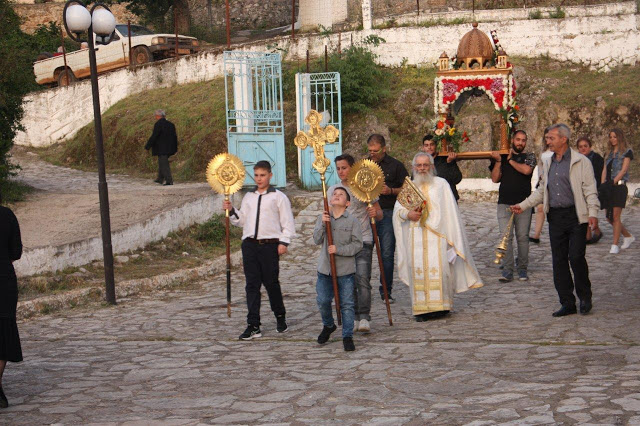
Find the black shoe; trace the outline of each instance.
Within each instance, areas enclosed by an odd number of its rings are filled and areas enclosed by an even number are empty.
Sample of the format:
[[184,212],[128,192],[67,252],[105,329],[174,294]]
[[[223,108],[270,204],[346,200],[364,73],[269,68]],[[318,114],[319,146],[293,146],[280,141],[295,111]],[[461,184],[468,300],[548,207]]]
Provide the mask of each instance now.
[[8,401],[4,393],[2,388],[0,386],[0,408],[7,408],[8,406]]
[[164,183],[164,186],[169,186],[173,185],[173,182],[168,182]]
[[[391,294],[388,294],[389,302],[389,304],[393,304],[395,301]],[[385,300],[384,294],[381,294],[381,300],[386,303]]]
[[282,316],[278,317],[276,317],[277,322],[277,326],[276,330],[278,333],[282,333],[287,332],[288,328],[285,317],[283,314]]
[[262,335],[259,326],[248,325],[246,329],[239,337],[240,340],[251,340],[255,338],[259,338],[263,336]]
[[540,243],[540,239],[538,238],[529,237],[529,242],[536,243],[534,244],[538,244]]
[[331,327],[328,327],[324,326],[320,334],[317,339],[318,344],[324,344],[329,340],[330,336],[337,328],[335,324]]
[[355,351],[355,346],[352,338],[350,337],[347,337],[343,338],[343,346],[345,351]]
[[590,301],[581,301],[580,304],[579,312],[584,315],[590,312],[592,308],[592,302]]
[[558,311],[557,311],[552,314],[553,317],[561,317],[573,314],[576,314],[577,312],[575,305],[571,307],[562,306]]
[[161,179],[157,179],[155,180],[154,181],[154,182],[159,184],[163,184],[164,181]]

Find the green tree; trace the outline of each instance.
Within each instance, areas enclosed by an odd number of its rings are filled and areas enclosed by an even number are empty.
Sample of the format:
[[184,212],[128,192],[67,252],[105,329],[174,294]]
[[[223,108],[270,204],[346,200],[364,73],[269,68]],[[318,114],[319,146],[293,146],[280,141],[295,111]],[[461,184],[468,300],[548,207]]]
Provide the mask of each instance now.
[[8,0],[0,0],[0,190],[6,195],[11,190],[8,178],[15,174],[17,167],[9,162],[9,154],[16,132],[21,129],[20,122],[23,115],[22,99],[24,95],[36,87],[32,67],[34,45],[32,39],[20,30],[20,20],[13,10]]

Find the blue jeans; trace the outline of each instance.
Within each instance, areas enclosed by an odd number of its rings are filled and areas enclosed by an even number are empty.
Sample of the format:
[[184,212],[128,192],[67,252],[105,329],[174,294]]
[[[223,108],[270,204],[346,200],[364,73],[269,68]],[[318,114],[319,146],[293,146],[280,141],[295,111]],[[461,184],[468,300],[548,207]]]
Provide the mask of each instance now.
[[[354,310],[354,274],[351,274],[338,277],[338,283],[342,321],[342,334],[343,338],[353,336],[354,319],[355,315]],[[323,325],[327,327],[331,327],[335,324],[332,312],[332,301],[334,297],[332,279],[330,275],[322,274],[318,272],[318,276],[316,288],[317,294],[317,303],[322,319]]]
[[[393,215],[393,209],[383,209],[383,220],[376,222],[379,239],[385,279],[387,286],[387,290],[390,296],[392,294],[394,265],[394,258],[396,243],[393,227],[392,219]],[[381,296],[383,295],[382,280],[382,276],[379,289]]]

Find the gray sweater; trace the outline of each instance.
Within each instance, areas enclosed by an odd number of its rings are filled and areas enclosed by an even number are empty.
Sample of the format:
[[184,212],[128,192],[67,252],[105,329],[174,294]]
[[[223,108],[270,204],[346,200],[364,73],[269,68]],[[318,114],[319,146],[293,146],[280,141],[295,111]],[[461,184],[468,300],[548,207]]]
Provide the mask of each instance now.
[[[338,277],[355,273],[356,269],[355,260],[355,255],[363,248],[362,234],[360,222],[346,211],[337,219],[331,215],[331,225],[333,238],[333,242],[336,247],[335,262],[336,260],[336,272]],[[327,275],[331,275],[330,263],[329,258],[325,227],[322,218],[320,214],[315,225],[313,237],[315,244],[323,244],[318,263],[318,272]]]

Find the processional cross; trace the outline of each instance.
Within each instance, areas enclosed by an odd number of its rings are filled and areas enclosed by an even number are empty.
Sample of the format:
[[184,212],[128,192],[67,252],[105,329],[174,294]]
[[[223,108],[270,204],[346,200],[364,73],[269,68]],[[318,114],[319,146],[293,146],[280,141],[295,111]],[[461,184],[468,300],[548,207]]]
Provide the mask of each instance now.
[[[320,125],[322,118],[322,114],[312,109],[305,119],[305,121],[310,127],[309,132],[299,131],[294,140],[295,145],[302,150],[306,149],[309,146],[313,147],[315,159],[311,166],[320,173],[323,191],[324,207],[324,211],[328,213],[329,209],[326,188],[325,173],[331,162],[325,155],[324,146],[328,143],[333,143],[339,138],[339,130],[330,124],[323,129]],[[339,295],[337,280],[335,258],[335,254],[329,254],[336,310],[337,320],[338,324],[341,325],[341,317]],[[331,229],[331,222],[326,222],[325,225],[327,241],[328,246],[333,245],[333,241]]]

